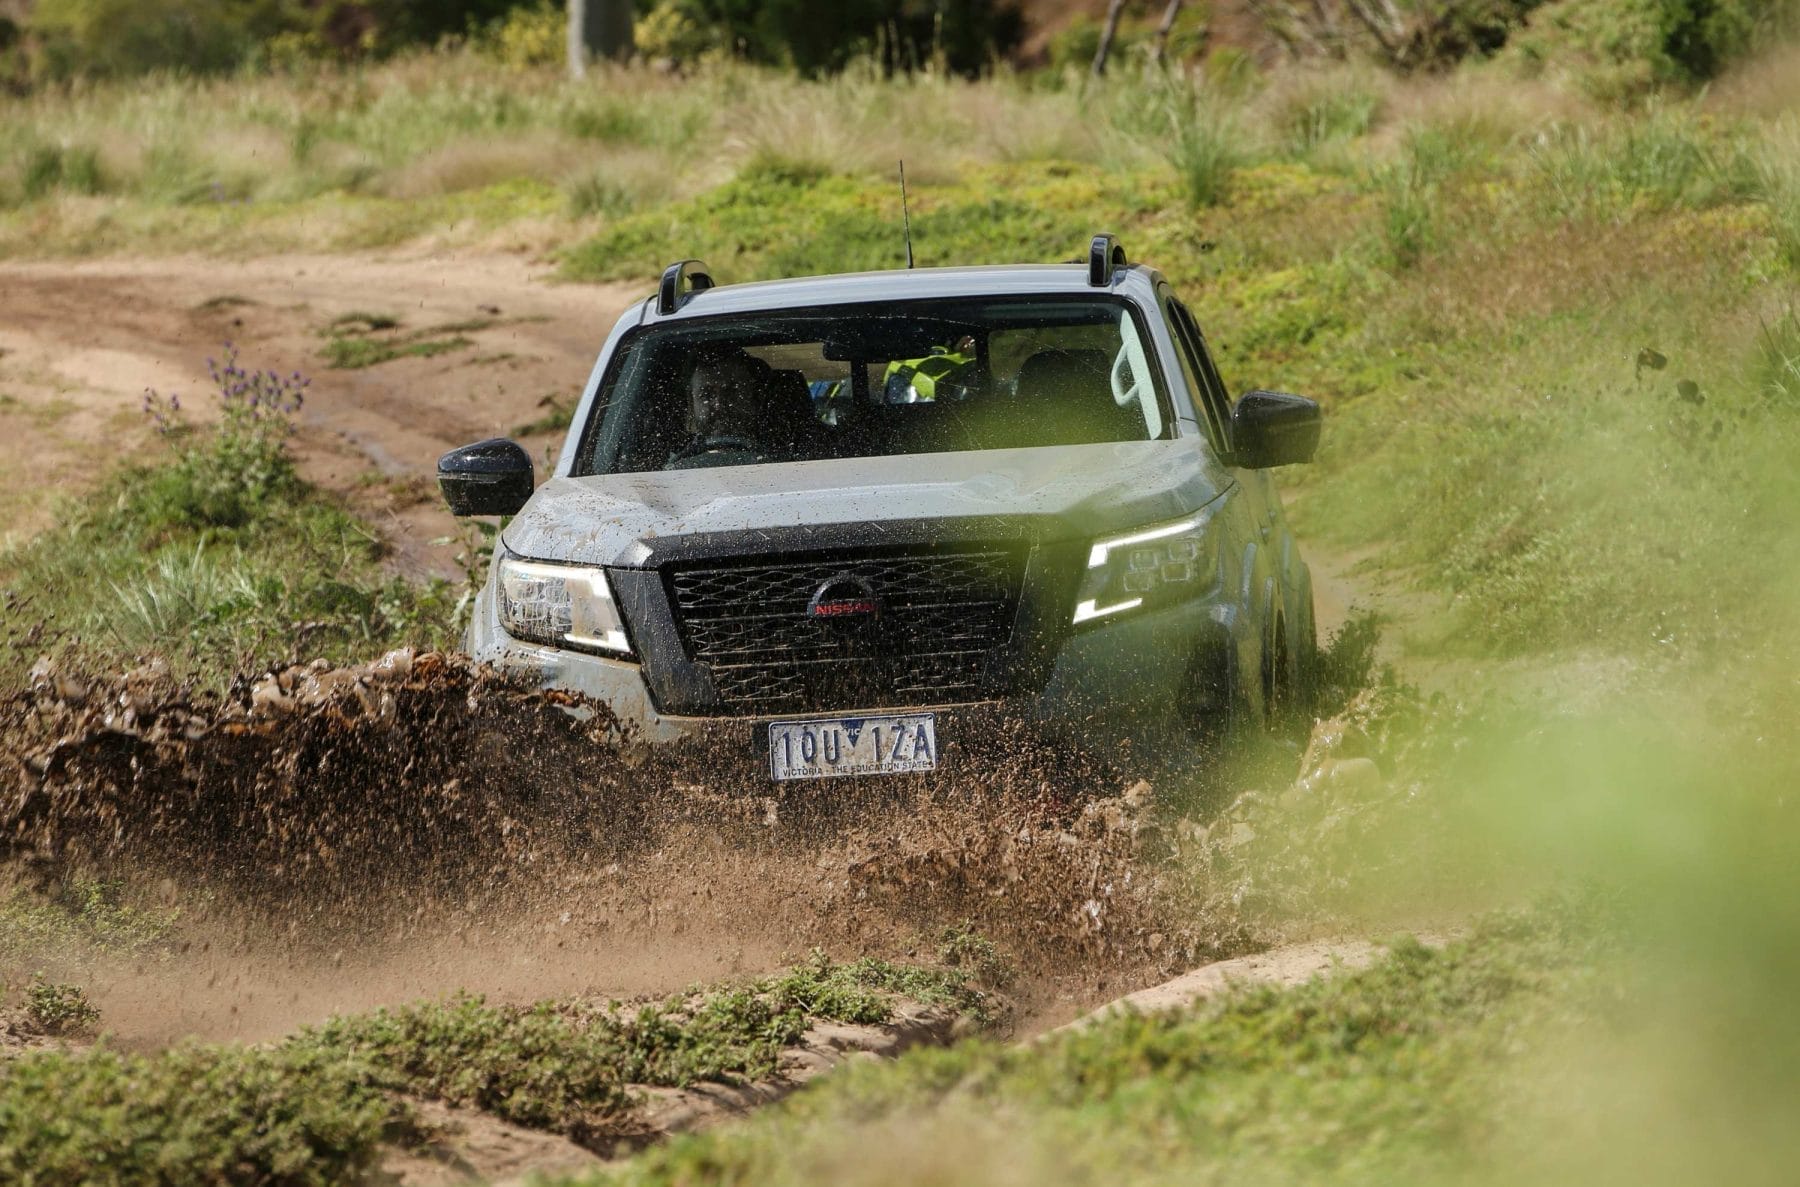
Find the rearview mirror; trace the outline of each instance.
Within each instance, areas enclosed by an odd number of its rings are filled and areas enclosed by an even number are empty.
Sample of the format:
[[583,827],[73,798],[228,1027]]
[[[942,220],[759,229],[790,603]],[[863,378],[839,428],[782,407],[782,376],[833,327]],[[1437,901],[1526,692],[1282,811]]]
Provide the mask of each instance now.
[[452,514],[458,517],[515,515],[524,507],[534,490],[534,469],[530,456],[523,447],[508,439],[491,439],[454,450],[442,456],[438,463],[438,483]]
[[1323,425],[1320,405],[1311,399],[1291,394],[1256,390],[1241,397],[1232,411],[1232,439],[1235,465],[1246,468],[1258,469],[1312,461]]

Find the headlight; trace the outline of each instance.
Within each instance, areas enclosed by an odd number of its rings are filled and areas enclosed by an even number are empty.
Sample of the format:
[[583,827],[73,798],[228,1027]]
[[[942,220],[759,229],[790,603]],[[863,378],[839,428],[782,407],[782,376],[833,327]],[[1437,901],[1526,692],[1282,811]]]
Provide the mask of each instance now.
[[1100,540],[1091,546],[1072,622],[1078,624],[1127,612],[1147,605],[1179,601],[1210,584],[1217,563],[1208,533],[1215,504],[1188,517]]
[[502,555],[497,574],[499,616],[504,629],[515,638],[553,646],[619,653],[630,651],[619,612],[602,569],[526,561]]

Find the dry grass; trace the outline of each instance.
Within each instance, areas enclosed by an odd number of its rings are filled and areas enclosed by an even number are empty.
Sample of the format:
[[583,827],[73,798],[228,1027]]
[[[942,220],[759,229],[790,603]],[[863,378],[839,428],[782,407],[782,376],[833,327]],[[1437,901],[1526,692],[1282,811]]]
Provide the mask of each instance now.
[[425,154],[384,175],[379,189],[384,196],[408,200],[434,197],[491,187],[519,178],[554,183],[563,177],[579,171],[583,158],[596,156],[592,149],[555,134],[533,133],[516,137],[488,135],[456,141]]

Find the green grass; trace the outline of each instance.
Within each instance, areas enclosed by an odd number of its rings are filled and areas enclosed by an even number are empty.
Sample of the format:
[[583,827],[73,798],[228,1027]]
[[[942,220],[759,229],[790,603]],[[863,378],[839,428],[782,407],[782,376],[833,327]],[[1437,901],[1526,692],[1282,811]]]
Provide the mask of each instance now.
[[31,1052],[8,1061],[0,1082],[0,1177],[10,1182],[57,1185],[97,1182],[168,1184],[258,1182],[307,1185],[339,1183],[371,1166],[379,1141],[408,1134],[411,1114],[373,1083],[365,1068],[303,1047],[225,1048],[188,1045],[154,1055],[130,1054],[103,1047],[79,1053]]
[[407,357],[429,358],[474,346],[473,340],[457,335],[447,338],[380,339],[356,336],[335,336],[328,338],[323,354],[328,366],[334,369],[360,369]]
[[493,1006],[469,996],[332,1021],[291,1040],[299,1048],[371,1065],[378,1082],[392,1089],[481,1108],[516,1123],[566,1133],[592,1145],[629,1131],[629,1111],[636,1100],[632,1085],[685,1087],[701,1081],[742,1082],[771,1077],[778,1070],[778,1057],[817,1019],[871,1024],[889,1021],[895,996],[952,1007],[986,1021],[986,1000],[966,972],[900,966],[869,959],[839,965],[816,953],[808,962],[773,978],[634,1007],[546,1002],[528,1008]]
[[[152,1055],[124,1054],[109,1048],[29,1053],[10,1061],[0,1079],[0,1178],[45,1185],[108,1181],[157,1183],[226,1182],[332,1183],[370,1166],[382,1140],[411,1145],[422,1137],[405,1097],[423,1097],[473,1106],[518,1124],[564,1133],[599,1150],[636,1133],[633,1086],[685,1086],[704,1081],[736,1082],[773,1075],[779,1054],[817,1020],[885,1022],[896,992],[980,1014],[985,998],[964,971],[906,968],[868,960],[842,966],[817,956],[784,975],[748,984],[710,988],[654,1004],[547,1002],[528,1007],[490,1005],[470,995],[336,1019],[268,1048],[186,1045]],[[57,1024],[92,1023],[78,989],[40,985],[33,988]]]
[[166,953],[179,913],[176,909],[150,907],[132,901],[123,883],[77,879],[61,882],[41,894],[17,887],[0,900],[0,960],[12,967],[50,958],[65,959],[79,953],[97,953],[139,958]]
[[1487,921],[1469,938],[1439,951],[1402,939],[1376,967],[1287,989],[1248,988],[1172,1017],[1124,1015],[1023,1048],[978,1042],[907,1055],[895,1064],[846,1069],[821,1086],[740,1127],[679,1140],[589,1182],[767,1184],[833,1181],[856,1165],[858,1182],[1201,1182],[1304,1178],[1321,1181],[1436,1181],[1480,1168],[1514,1073],[1531,1047],[1593,1027],[1615,1002],[1621,982],[1603,930],[1584,909],[1557,906]]
[[[286,419],[230,402],[218,427],[190,432],[160,404],[169,431],[168,452],[161,460],[115,473],[93,493],[64,505],[56,526],[0,556],[0,583],[18,624],[41,623],[51,642],[74,648],[85,662],[131,667],[145,653],[163,654],[180,676],[222,687],[238,671],[293,657],[297,652],[343,658],[372,655],[400,643],[434,647],[448,643],[458,632],[459,592],[442,581],[421,585],[382,573],[385,547],[373,530],[297,477],[286,449]],[[47,644],[34,637],[0,651],[0,677],[17,680]]]

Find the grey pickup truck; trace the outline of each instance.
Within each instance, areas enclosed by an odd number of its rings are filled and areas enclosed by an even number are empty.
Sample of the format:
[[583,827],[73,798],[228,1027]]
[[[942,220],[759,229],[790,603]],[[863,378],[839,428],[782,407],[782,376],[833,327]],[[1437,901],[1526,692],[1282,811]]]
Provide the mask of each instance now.
[[657,293],[625,312],[601,350],[551,477],[536,487],[530,455],[506,439],[471,444],[440,459],[439,484],[457,516],[507,516],[465,645],[475,659],[606,704],[637,741],[656,746],[706,738],[740,776],[778,780],[901,775],[979,765],[1024,735],[1053,749],[1162,766],[1293,720],[1302,712],[1316,653],[1311,582],[1268,471],[1312,458],[1322,423],[1317,403],[1263,390],[1230,399],[1196,320],[1159,272],[1130,262],[1113,236],[1100,235],[1077,264],[901,270],[719,287],[697,260],[670,266]]

